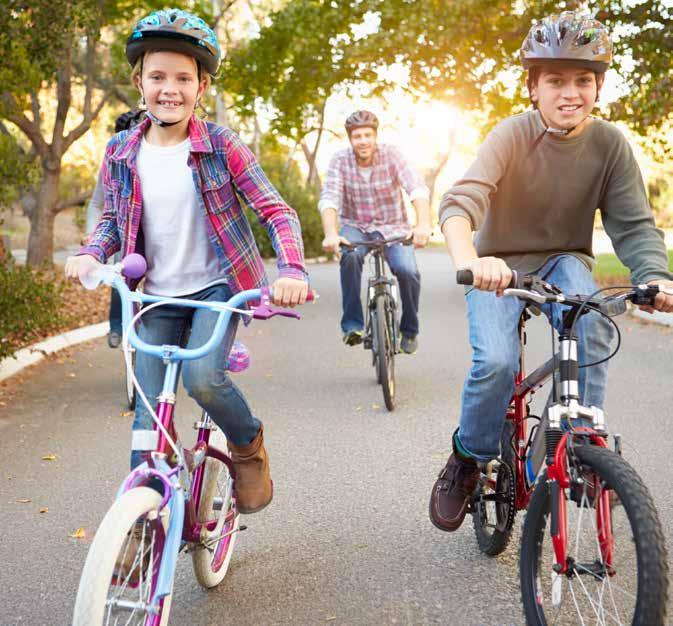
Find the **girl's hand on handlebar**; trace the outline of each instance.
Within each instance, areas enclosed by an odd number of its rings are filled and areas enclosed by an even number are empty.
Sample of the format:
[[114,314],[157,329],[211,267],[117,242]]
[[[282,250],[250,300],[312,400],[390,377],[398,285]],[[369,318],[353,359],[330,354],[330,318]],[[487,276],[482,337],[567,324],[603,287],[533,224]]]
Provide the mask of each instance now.
[[474,277],[473,284],[475,288],[486,291],[495,291],[498,295],[502,295],[504,289],[509,287],[512,276],[512,271],[503,260],[495,257],[485,257],[475,259],[456,268],[459,269],[468,269],[472,271]]
[[78,279],[83,274],[88,274],[98,269],[102,264],[91,255],[68,256],[64,269],[66,278],[73,278]]
[[[663,312],[673,312],[673,295],[662,293],[656,295],[654,306],[642,305],[639,308],[650,313],[654,312],[656,310]],[[673,281],[667,280],[660,280],[658,279],[647,282],[649,284],[658,286],[669,291],[673,291]]]
[[286,277],[277,279],[272,286],[272,300],[275,305],[286,307],[293,307],[298,304],[300,305],[305,303],[308,292],[308,284],[304,281]]

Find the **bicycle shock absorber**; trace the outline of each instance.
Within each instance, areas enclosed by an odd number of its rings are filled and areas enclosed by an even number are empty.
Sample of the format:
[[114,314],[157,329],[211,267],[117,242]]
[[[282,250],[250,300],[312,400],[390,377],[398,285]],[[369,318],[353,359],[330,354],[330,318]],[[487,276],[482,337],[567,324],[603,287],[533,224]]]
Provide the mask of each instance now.
[[548,464],[552,464],[554,461],[556,451],[558,444],[563,437],[564,431],[560,428],[549,428],[545,433],[546,460]]

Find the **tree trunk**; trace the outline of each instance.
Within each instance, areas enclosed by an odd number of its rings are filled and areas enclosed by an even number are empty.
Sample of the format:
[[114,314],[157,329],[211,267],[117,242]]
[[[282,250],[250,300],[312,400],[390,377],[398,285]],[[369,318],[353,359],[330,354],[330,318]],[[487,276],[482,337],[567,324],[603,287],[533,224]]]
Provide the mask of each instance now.
[[54,209],[59,199],[60,164],[56,169],[43,169],[43,176],[38,195],[37,205],[32,212],[30,219],[30,231],[28,243],[27,265],[33,267],[42,266],[53,267],[53,235],[55,215]]

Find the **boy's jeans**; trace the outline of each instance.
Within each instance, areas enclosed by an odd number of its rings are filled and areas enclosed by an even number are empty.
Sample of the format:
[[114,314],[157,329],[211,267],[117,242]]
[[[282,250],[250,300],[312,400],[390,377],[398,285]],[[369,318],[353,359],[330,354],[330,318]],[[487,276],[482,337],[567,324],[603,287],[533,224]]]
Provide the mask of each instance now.
[[[219,347],[201,359],[182,362],[182,375],[183,383],[190,396],[208,413],[229,440],[236,445],[247,445],[256,436],[261,424],[251,413],[249,406],[239,389],[234,385],[225,369],[238,324],[238,315],[233,315],[223,340]],[[197,349],[209,339],[219,314],[207,310],[182,307],[161,306],[146,313],[141,319],[140,337],[147,343],[180,345]],[[161,359],[138,351],[135,372],[139,382],[153,408],[162,389],[165,367]],[[143,450],[147,450],[149,438],[147,431],[153,430],[153,421],[142,401],[138,397],[133,428],[133,442],[131,456],[131,469],[143,461]],[[226,301],[233,295],[228,285],[218,284],[186,297],[195,300],[207,300]]]
[[[464,386],[458,436],[461,444],[477,461],[488,461],[500,454],[500,439],[506,413],[514,388],[519,365],[520,349],[517,330],[519,317],[525,305],[521,300],[510,296],[497,297],[494,292],[471,289],[466,293],[470,341],[473,349],[473,364]],[[551,259],[536,273],[568,294],[591,294],[597,289],[590,272],[584,263],[572,255],[562,255]],[[594,312],[581,316],[576,326],[578,338],[578,358],[580,366],[600,360],[609,355],[614,330],[609,322]],[[607,371],[607,362],[599,365],[579,370],[579,388],[580,402],[602,408],[604,400]],[[558,304],[548,305],[540,306],[548,318],[552,306],[555,329],[560,329],[562,311],[568,308]]]
[[[414,337],[419,333],[418,313],[420,292],[420,274],[417,267],[413,246],[394,244],[385,248],[385,258],[393,274],[397,278],[402,306],[402,315],[400,323],[400,331],[407,336]],[[342,250],[340,262],[340,270],[343,314],[341,322],[341,328],[344,334],[352,331],[364,329],[364,320],[360,294],[363,265],[368,248],[363,247],[353,250]],[[384,237],[378,232],[367,233],[350,226],[343,226],[339,233],[353,244],[380,240]]]

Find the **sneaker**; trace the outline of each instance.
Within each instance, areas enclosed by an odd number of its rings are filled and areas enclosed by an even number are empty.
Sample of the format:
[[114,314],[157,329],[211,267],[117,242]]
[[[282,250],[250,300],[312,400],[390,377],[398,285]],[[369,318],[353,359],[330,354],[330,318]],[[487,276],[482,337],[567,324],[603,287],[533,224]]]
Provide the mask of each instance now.
[[350,346],[354,346],[362,343],[364,333],[360,330],[354,330],[344,334],[343,339],[344,344]]
[[121,343],[122,339],[121,334],[115,331],[109,331],[107,338],[108,346],[111,348],[118,348]]
[[401,352],[408,354],[412,354],[416,352],[418,348],[418,340],[417,336],[411,336],[403,334],[401,336],[400,348]]
[[455,451],[449,456],[446,465],[440,473],[433,487],[430,502],[430,518],[433,524],[441,530],[451,532],[457,530],[461,525],[466,515],[471,498],[479,480],[480,472],[476,461],[472,459],[463,460]]

